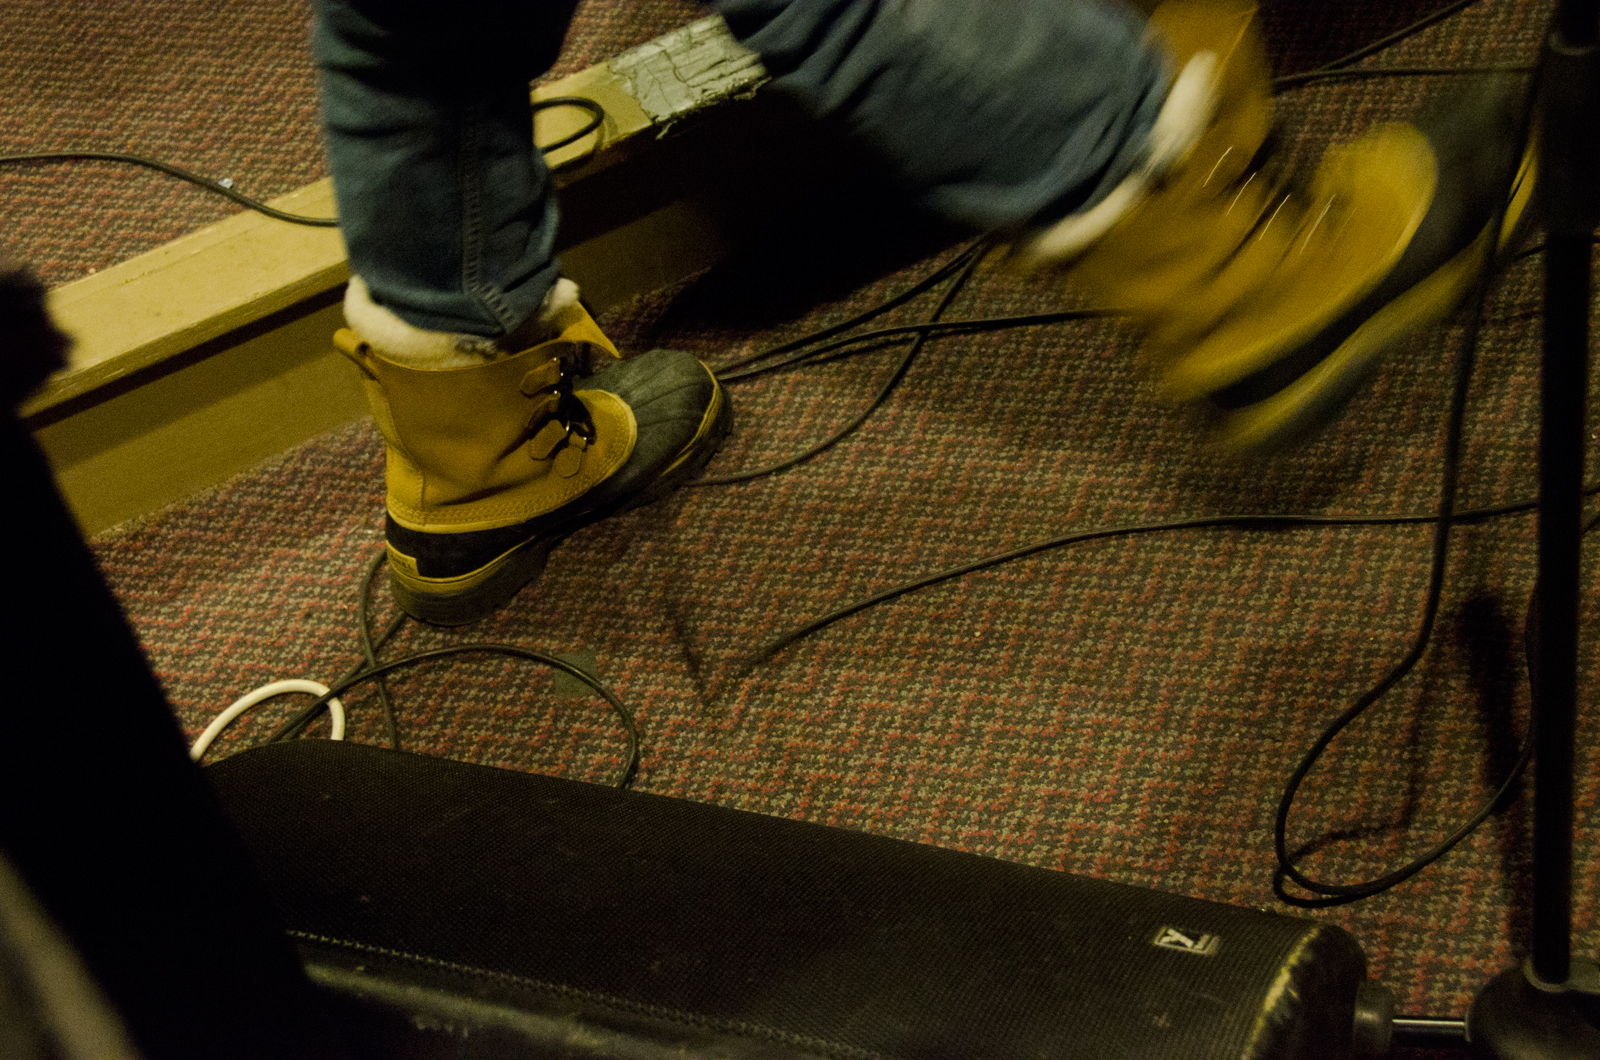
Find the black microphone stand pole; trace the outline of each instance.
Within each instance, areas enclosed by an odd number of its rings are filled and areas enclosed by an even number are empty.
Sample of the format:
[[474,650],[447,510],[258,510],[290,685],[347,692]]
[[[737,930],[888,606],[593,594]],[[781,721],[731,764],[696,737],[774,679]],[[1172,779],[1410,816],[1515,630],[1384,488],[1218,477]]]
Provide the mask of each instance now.
[[1537,116],[1537,180],[1546,229],[1537,600],[1531,669],[1535,750],[1533,916],[1530,955],[1523,965],[1500,974],[1476,997],[1467,1020],[1467,1037],[1477,1054],[1502,1060],[1574,1060],[1600,1057],[1600,965],[1571,954],[1571,909],[1580,547],[1593,231],[1597,221],[1596,177],[1600,172],[1600,68],[1596,59],[1600,28],[1600,0],[1562,0],[1543,53]]

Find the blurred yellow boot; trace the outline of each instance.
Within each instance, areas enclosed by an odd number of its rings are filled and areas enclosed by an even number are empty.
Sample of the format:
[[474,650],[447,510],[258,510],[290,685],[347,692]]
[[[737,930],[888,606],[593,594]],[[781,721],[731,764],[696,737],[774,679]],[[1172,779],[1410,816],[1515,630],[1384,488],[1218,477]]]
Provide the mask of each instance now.
[[1328,153],[1309,181],[1299,184],[1285,175],[1272,142],[1270,80],[1253,4],[1226,0],[1171,0],[1152,14],[1152,28],[1170,50],[1180,71],[1162,115],[1182,134],[1157,128],[1151,155],[1159,159],[1107,200],[1112,208],[1086,226],[1086,216],[1068,217],[1025,241],[1019,252],[1034,263],[1064,266],[1097,303],[1131,312],[1147,328],[1146,357],[1158,396],[1172,403],[1204,401],[1219,411],[1219,440],[1230,449],[1264,449],[1304,433],[1338,409],[1387,347],[1450,312],[1470,288],[1484,255],[1493,251],[1499,234],[1490,230],[1498,209],[1507,206],[1504,231],[1511,231],[1528,202],[1532,174],[1517,171],[1523,140],[1519,94],[1499,84],[1459,95],[1448,109],[1418,122],[1386,125]]

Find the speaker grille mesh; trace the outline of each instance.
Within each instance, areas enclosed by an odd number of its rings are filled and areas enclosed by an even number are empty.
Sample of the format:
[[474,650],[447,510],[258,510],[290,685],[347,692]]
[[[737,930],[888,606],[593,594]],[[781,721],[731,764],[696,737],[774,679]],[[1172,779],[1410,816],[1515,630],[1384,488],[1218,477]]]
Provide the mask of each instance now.
[[[740,1035],[793,1042],[828,1055],[902,1057],[966,1055],[1008,1060],[1044,1057],[1224,1057],[1337,1055],[1363,968],[1359,949],[1341,932],[1309,922],[858,833],[661,797],[346,744],[303,741],[257,749],[224,760],[208,770],[293,932],[543,983],[553,1006],[578,996]],[[1262,1018],[1275,982],[1280,1010]]]

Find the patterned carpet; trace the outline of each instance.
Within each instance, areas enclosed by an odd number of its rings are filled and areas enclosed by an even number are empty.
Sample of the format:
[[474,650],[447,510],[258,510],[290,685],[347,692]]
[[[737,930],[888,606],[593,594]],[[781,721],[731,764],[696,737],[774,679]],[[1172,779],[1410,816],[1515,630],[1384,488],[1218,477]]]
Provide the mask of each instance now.
[[[740,485],[698,489],[579,533],[557,552],[545,577],[481,626],[453,632],[406,625],[390,652],[493,639],[592,658],[601,678],[637,711],[646,738],[640,789],[849,827],[1229,902],[1271,907],[1272,817],[1285,776],[1318,729],[1404,654],[1422,611],[1428,527],[1181,531],[1082,543],[952,581],[855,615],[759,663],[760,648],[804,621],[913,577],[1072,530],[1230,512],[1419,513],[1436,505],[1445,411],[1460,322],[1406,344],[1319,440],[1264,461],[1222,460],[1205,447],[1199,425],[1151,402],[1124,326],[1106,320],[931,341],[883,409],[841,446],[784,474]],[[96,540],[97,553],[189,733],[242,692],[280,676],[335,677],[356,660],[354,585],[381,540],[381,442],[364,422],[316,440],[206,494]],[[1305,863],[1324,880],[1376,876],[1426,848],[1484,799],[1513,757],[1528,705],[1519,644],[1532,573],[1533,520],[1523,515],[1460,529],[1436,638],[1416,673],[1340,739],[1304,789],[1291,829],[1296,842],[1327,840]],[[901,289],[952,254],[848,215],[784,229],[784,240],[612,313],[601,322],[626,350],[675,345],[717,363],[841,319]],[[1528,810],[1520,800],[1418,878],[1364,903],[1310,913],[1350,929],[1407,1012],[1458,1016],[1487,978],[1515,962],[1527,922]],[[602,706],[519,664],[471,661],[393,680],[406,748],[491,765],[603,781],[619,766],[622,739]],[[1509,267],[1492,294],[1471,395],[1460,503],[1466,508],[1532,496],[1539,291],[1535,260]],[[804,449],[861,410],[891,371],[896,352],[880,351],[736,388],[737,430],[711,471],[725,474]],[[1285,96],[1281,115],[1296,148],[1309,153],[1451,89],[1438,78],[1325,85]],[[1381,57],[1383,64],[1528,61],[1548,5],[1488,0]],[[1273,7],[1271,33],[1282,70],[1298,68],[1406,23],[1428,3]],[[1037,312],[1077,305],[1069,288],[987,263],[949,309],[951,318]],[[1578,783],[1577,948],[1597,949],[1596,779],[1584,770]],[[290,708],[283,705],[235,727],[217,753],[259,741]],[[382,741],[374,699],[351,697],[351,739]],[[1595,729],[1584,720],[1579,761],[1595,761]],[[1600,661],[1587,637],[1582,661],[1586,689]],[[927,295],[891,319],[917,319],[932,306]],[[378,619],[394,613],[380,589]]]

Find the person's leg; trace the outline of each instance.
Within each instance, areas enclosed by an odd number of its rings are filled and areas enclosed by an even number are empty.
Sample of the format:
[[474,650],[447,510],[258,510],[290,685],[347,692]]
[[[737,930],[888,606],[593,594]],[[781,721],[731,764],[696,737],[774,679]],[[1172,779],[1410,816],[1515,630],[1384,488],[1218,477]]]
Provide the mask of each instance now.
[[[550,549],[582,526],[662,496],[699,471],[729,429],[731,409],[712,373],[689,353],[656,350],[624,362],[584,310],[572,282],[560,279],[553,251],[557,214],[547,172],[533,143],[529,81],[553,62],[575,0],[473,0],[448,5],[417,0],[316,0],[313,43],[320,74],[328,152],[352,273],[344,304],[348,324],[334,342],[358,366],[375,417],[388,445],[386,527],[391,587],[401,608],[422,621],[454,625],[485,617],[541,572]],[[593,372],[596,357],[611,364]]]
[[532,141],[529,82],[552,64],[576,0],[481,0],[445,5],[406,0],[316,0],[312,47],[318,64],[326,145],[352,271],[361,277],[373,300],[421,329],[493,337],[512,331],[536,311],[559,275],[552,251],[558,214],[547,171]]
[[[1174,401],[1202,401],[1220,410],[1220,435],[1230,447],[1267,447],[1314,426],[1342,403],[1384,349],[1454,307],[1500,234],[1488,230],[1497,208],[1508,200],[1522,143],[1515,91],[1465,94],[1433,119],[1380,129],[1333,153],[1303,186],[1286,180],[1269,141],[1272,119],[1270,72],[1251,0],[1165,0],[1146,18],[1114,0],[717,0],[730,28],[768,64],[774,85],[818,117],[836,122],[879,155],[912,198],[948,217],[1012,236],[1023,261],[1069,268],[1103,303],[1144,319],[1159,393]],[[1529,200],[1525,181],[1507,211],[1513,225]]]
[[716,0],[715,5],[740,41],[757,52],[774,80],[771,89],[790,95],[810,114],[839,125],[875,152],[911,199],[935,212],[979,229],[1013,229],[1094,206],[1146,160],[1153,128],[1175,71],[1138,12],[1117,0]]

